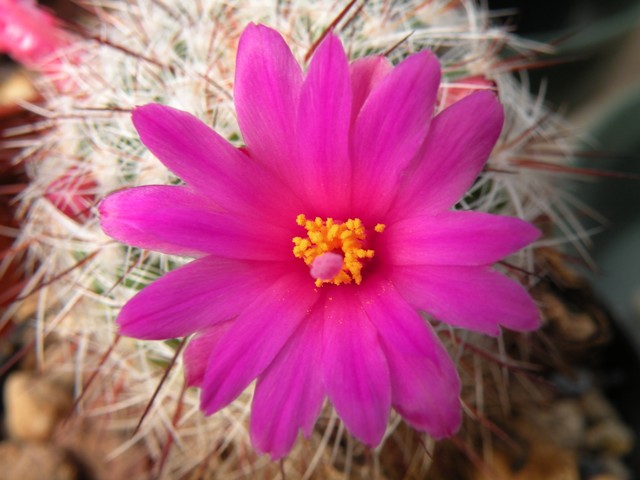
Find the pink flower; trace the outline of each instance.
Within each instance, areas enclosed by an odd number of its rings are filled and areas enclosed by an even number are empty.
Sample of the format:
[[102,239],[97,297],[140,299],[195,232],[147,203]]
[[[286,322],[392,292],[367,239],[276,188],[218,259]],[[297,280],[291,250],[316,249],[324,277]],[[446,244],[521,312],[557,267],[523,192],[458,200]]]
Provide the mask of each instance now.
[[113,238],[138,247],[198,258],[146,287],[124,306],[118,318],[121,334],[144,339],[165,339],[195,334],[185,354],[188,383],[202,387],[201,407],[209,415],[231,402],[256,378],[250,431],[255,448],[278,459],[289,452],[300,429],[309,436],[326,395],[352,435],[373,447],[383,438],[391,407],[398,411],[410,425],[439,439],[454,434],[460,425],[460,382],[453,363],[422,312],[456,327],[497,335],[501,325],[518,331],[537,328],[540,315],[523,286],[492,269],[491,264],[533,242],[540,232],[520,219],[475,212],[451,210],[478,176],[502,129],[503,111],[493,92],[475,92],[432,119],[440,78],[439,62],[430,51],[413,54],[393,68],[383,56],[371,56],[349,63],[339,39],[331,34],[320,44],[305,74],[280,35],[265,26],[248,25],[239,42],[234,95],[239,124],[246,147],[238,150],[190,114],[155,104],[136,108],[132,117],[143,143],[170,169],[185,181],[186,186],[145,186],[113,193],[100,204],[102,228]]
[[50,55],[67,43],[55,17],[39,7],[35,0],[0,0],[0,51],[8,54],[15,60],[27,66],[40,68]]

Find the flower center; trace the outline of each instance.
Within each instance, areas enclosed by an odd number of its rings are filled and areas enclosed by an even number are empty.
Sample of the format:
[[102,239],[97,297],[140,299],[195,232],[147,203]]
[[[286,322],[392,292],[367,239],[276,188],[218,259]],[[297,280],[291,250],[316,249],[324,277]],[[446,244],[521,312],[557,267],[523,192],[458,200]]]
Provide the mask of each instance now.
[[[303,259],[310,268],[311,276],[316,279],[315,284],[319,287],[326,283],[331,283],[336,285],[347,284],[354,282],[359,285],[362,280],[361,270],[366,262],[374,256],[374,249],[366,249],[366,230],[360,219],[356,218],[340,223],[331,218],[324,220],[317,216],[314,221],[308,220],[304,214],[299,214],[296,220],[297,224],[307,230],[307,237],[293,237],[294,246],[293,251],[295,257]],[[375,232],[382,233],[386,226],[382,224],[377,224],[374,228]]]

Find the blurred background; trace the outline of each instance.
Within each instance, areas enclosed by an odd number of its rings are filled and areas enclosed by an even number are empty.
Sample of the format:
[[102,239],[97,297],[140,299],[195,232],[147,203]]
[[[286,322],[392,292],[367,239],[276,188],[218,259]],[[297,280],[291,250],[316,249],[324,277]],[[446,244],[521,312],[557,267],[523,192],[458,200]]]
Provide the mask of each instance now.
[[601,222],[587,221],[586,226],[594,231],[592,252],[599,271],[586,270],[596,289],[640,348],[640,35],[640,1],[634,0],[519,0],[490,0],[489,4],[494,11],[513,12],[507,20],[520,35],[556,45],[555,55],[541,59],[542,68],[531,70],[523,79],[530,82],[532,93],[544,90],[547,101],[556,109],[563,111],[583,135],[583,142],[578,146],[577,167],[588,169],[587,175],[567,177],[567,187],[602,217]]
[[640,450],[638,443],[640,428],[640,271],[640,0],[489,0],[492,10],[505,10],[512,13],[507,20],[520,35],[556,45],[556,53],[547,59],[549,64],[530,71],[523,76],[534,94],[543,91],[551,107],[564,112],[582,135],[582,142],[577,145],[576,167],[587,169],[586,175],[566,175],[567,188],[601,217],[598,221],[584,218],[586,228],[593,231],[591,251],[596,269],[585,267],[581,270],[591,281],[598,301],[603,301],[615,320],[613,339],[605,352],[604,363],[609,384],[602,386],[636,435],[636,446],[627,458],[635,479],[640,475]]
[[[567,189],[600,216],[599,220],[583,218],[586,229],[593,232],[591,253],[597,269],[587,267],[577,252],[571,252],[594,287],[595,295],[602,300],[618,323],[615,337],[608,354],[615,374],[620,364],[630,367],[620,382],[613,378],[609,394],[636,433],[640,432],[640,305],[640,0],[487,0],[489,7],[496,12],[496,21],[505,23],[521,36],[555,45],[555,53],[535,59],[536,68],[519,74],[535,95],[541,92],[553,109],[563,111],[583,136],[576,148],[575,166],[583,173],[565,172]],[[0,56],[0,130],[29,121],[29,114],[18,107],[19,100],[35,101],[38,95],[31,85],[30,75],[5,56]],[[13,198],[27,179],[19,166],[14,166],[8,161],[17,150],[0,150],[0,253],[9,248],[18,225],[13,221]],[[7,305],[18,292],[22,284],[15,271],[0,272],[0,307]],[[70,18],[80,9],[68,0],[40,2],[55,11],[61,18]],[[640,451],[637,445],[630,462],[640,473]]]

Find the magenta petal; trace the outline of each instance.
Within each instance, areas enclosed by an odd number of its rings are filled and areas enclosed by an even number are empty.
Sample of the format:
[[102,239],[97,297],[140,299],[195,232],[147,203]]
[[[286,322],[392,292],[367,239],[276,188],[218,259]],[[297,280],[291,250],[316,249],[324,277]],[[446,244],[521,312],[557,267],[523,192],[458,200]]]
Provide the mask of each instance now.
[[297,436],[300,427],[308,437],[311,432],[321,409],[324,397],[322,380],[318,370],[322,360],[322,315],[317,309],[311,315],[303,320],[302,324],[292,336],[273,362],[258,380],[252,404],[251,423],[251,440],[258,451],[271,454],[273,461],[281,458],[289,452]]
[[280,191],[281,195],[290,195],[289,191],[267,171],[252,163],[246,155],[234,147],[203,122],[189,113],[158,104],[150,104],[137,108],[133,112],[132,119],[142,141],[147,148],[174,173],[204,196],[224,208],[233,211],[241,211],[244,216],[251,213],[261,215],[261,211],[257,207],[264,205],[266,192]]
[[204,330],[200,331],[195,337],[190,340],[183,354],[185,369],[185,377],[187,385],[201,387],[211,355],[211,353],[232,324],[231,320],[208,327]]
[[285,274],[283,270],[279,279],[263,289],[259,295],[246,295],[247,306],[217,345],[212,354],[202,386],[201,407],[206,414],[211,414],[231,402],[257,377],[267,368],[311,309],[317,298],[313,283],[301,271]]
[[279,272],[271,262],[258,264],[218,258],[207,256],[194,261],[168,273],[144,288],[129,301],[121,310],[117,319],[120,334],[142,339],[167,339],[185,336],[236,316],[247,306],[247,296],[255,295],[275,281]]
[[245,29],[240,39],[238,48],[234,89],[234,96],[239,125],[245,142],[252,156],[290,180],[298,178],[299,165],[295,162],[296,142],[296,133],[292,129],[297,113],[299,93],[303,78],[301,69],[284,40],[278,32],[262,25],[249,24]]
[[385,350],[390,372],[393,406],[409,424],[418,430],[426,432],[437,439],[454,435],[461,425],[460,382],[455,366],[430,326],[426,324],[421,336],[414,341],[420,342],[428,353],[424,355],[410,355],[388,341],[381,332],[382,343]]
[[432,216],[411,217],[391,225],[384,232],[384,244],[385,260],[394,265],[484,265],[492,264],[528,245],[540,236],[540,231],[530,224],[518,218],[466,211],[448,211]]
[[499,325],[518,331],[529,331],[538,328],[540,323],[540,316],[535,303],[521,284],[487,267],[465,266],[406,266],[393,268],[393,282],[406,300],[416,308],[425,311],[436,319],[454,326],[477,331],[491,335],[499,335]]
[[369,56],[357,59],[351,63],[350,70],[352,85],[353,102],[352,103],[352,121],[355,121],[361,109],[371,92],[387,74],[391,71],[393,67],[386,57],[380,55],[378,56]]
[[333,290],[325,303],[325,315],[324,346],[322,366],[323,379],[328,396],[349,431],[359,440],[372,447],[379,444],[385,431],[391,404],[391,391],[388,366],[374,326],[367,319],[357,294],[357,290],[342,286]]
[[129,245],[173,254],[190,255],[205,253],[232,258],[264,260],[282,260],[291,258],[291,230],[280,228],[273,224],[257,220],[249,220],[217,211],[200,196],[195,194],[185,187],[171,186],[145,186],[118,191],[105,198],[99,205],[101,226],[107,235]]
[[458,201],[471,186],[481,171],[501,132],[504,116],[503,109],[495,95],[487,90],[474,93],[452,105],[434,118],[422,153],[405,173],[392,211],[400,219],[422,213],[435,213],[449,209]]
[[396,67],[378,83],[365,102],[355,123],[351,146],[354,184],[353,203],[357,212],[367,212],[367,216],[375,218],[386,211],[390,202],[396,194],[400,174],[417,153],[425,139],[433,113],[440,77],[440,69],[438,61],[432,53],[425,51],[408,57]]
[[331,215],[348,218],[351,195],[351,167],[348,149],[352,96],[348,61],[340,41],[335,35],[329,34],[317,49],[312,59],[301,91],[297,125],[299,152],[298,162],[302,181],[299,188],[306,190],[308,198],[316,201],[312,204],[316,215],[325,217]]
[[392,284],[381,277],[372,277],[360,287],[362,304],[370,321],[375,325],[388,362],[392,389],[392,403],[395,409],[412,425],[419,430],[425,431],[437,438],[451,435],[458,429],[461,419],[460,396],[460,382],[455,368],[445,349],[440,343],[429,324],[400,295]]
[[387,343],[394,345],[400,350],[409,355],[425,355],[429,353],[421,339],[426,328],[426,322],[417,313],[415,308],[408,304],[406,300],[398,293],[392,282],[379,275],[371,275],[358,289],[360,298],[369,321],[375,326],[381,338],[385,339]]

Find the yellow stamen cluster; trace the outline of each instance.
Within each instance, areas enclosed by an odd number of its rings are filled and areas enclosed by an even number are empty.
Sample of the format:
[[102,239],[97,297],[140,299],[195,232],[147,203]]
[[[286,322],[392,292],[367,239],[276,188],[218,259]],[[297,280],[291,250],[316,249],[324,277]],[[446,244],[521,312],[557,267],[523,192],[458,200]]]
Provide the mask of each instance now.
[[[295,257],[303,259],[307,265],[311,265],[315,258],[329,252],[340,253],[344,257],[342,270],[331,280],[316,279],[316,286],[320,287],[324,283],[331,283],[336,285],[347,284],[354,282],[359,285],[362,281],[361,271],[364,265],[363,260],[373,258],[374,250],[365,248],[366,230],[360,219],[350,219],[341,223],[329,218],[325,221],[319,217],[309,221],[304,214],[299,214],[296,220],[297,224],[307,229],[307,237],[293,237],[294,246],[293,251]],[[379,234],[384,231],[385,225],[377,224],[373,230]]]

